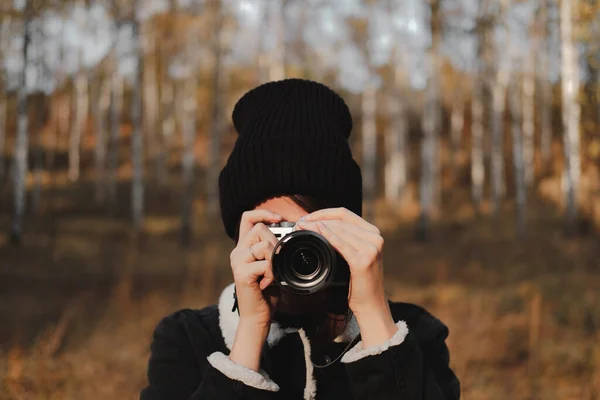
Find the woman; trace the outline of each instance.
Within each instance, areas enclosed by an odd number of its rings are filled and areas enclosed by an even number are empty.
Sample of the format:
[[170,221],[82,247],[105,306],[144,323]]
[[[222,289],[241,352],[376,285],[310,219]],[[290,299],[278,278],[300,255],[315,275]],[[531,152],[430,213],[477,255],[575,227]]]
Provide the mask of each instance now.
[[[348,140],[352,127],[350,111],[340,96],[322,84],[301,79],[289,79],[262,85],[245,94],[235,106],[232,117],[238,136],[235,146],[219,178],[221,213],[226,232],[237,243],[230,255],[234,283],[224,290],[217,305],[200,310],[182,310],[163,319],[154,332],[148,371],[149,384],[141,393],[141,400],[274,399],[455,399],[460,397],[459,382],[449,366],[449,355],[445,340],[449,332],[445,325],[419,306],[388,301],[384,290],[381,254],[383,241],[378,229],[360,217],[362,204],[362,181],[360,169],[352,156]],[[349,285],[308,295],[294,295],[274,282],[271,257],[278,240],[267,225],[283,221],[298,222],[294,228],[317,232],[328,241],[347,262],[350,272]]]

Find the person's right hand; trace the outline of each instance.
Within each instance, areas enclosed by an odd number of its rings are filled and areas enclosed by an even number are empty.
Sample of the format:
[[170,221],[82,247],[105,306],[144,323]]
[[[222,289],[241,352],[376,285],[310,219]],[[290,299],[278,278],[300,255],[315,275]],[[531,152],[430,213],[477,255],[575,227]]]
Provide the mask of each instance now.
[[240,316],[240,320],[251,322],[258,325],[267,327],[270,325],[272,308],[270,303],[263,292],[274,280],[271,263],[272,252],[278,240],[265,224],[265,222],[279,222],[283,217],[266,210],[252,210],[244,213],[241,219],[239,234],[239,239],[237,245],[231,253],[230,257]]
[[233,361],[254,370],[258,370],[261,350],[269,331],[272,316],[273,306],[263,292],[274,280],[271,263],[272,252],[278,240],[263,222],[280,222],[283,217],[266,210],[252,210],[244,213],[241,219],[238,244],[230,254],[231,265],[236,289],[240,319],[230,357]]

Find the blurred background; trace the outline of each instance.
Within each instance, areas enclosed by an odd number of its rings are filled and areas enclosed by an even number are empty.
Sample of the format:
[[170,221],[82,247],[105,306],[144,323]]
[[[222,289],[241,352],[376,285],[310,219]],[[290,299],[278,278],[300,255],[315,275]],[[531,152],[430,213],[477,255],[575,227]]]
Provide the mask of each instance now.
[[461,380],[464,399],[599,399],[600,391],[600,2],[593,0],[97,0],[2,0],[0,11],[0,399],[134,399],[144,385],[152,329],[164,315],[183,307],[198,308],[213,303],[231,279],[227,256],[234,245],[225,235],[219,216],[217,178],[236,137],[230,121],[231,108],[244,92],[263,82],[290,77],[314,78],[338,90],[349,104],[355,121],[351,145],[364,173],[365,218],[379,226],[387,238],[384,256],[388,289],[393,299],[424,305],[450,327],[451,364]]

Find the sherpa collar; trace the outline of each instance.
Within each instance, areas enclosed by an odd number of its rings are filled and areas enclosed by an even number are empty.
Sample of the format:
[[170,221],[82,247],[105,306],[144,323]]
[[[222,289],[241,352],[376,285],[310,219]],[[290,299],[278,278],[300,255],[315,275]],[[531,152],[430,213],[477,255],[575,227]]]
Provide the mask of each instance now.
[[[282,338],[287,334],[297,332],[301,340],[304,350],[304,356],[306,368],[306,383],[304,391],[304,400],[314,400],[316,397],[316,390],[317,386],[313,374],[313,366],[311,358],[311,347],[307,335],[303,329],[288,328],[284,329],[276,322],[272,322],[267,340],[269,347],[277,345]],[[219,323],[225,343],[228,349],[231,350],[239,321],[239,316],[237,311],[232,311],[234,302],[233,294],[234,292],[234,284],[231,284],[223,290],[218,303],[219,315]],[[345,329],[334,341],[340,343],[349,343],[359,335],[359,328],[356,320],[353,315]]]
[[[231,350],[239,321],[239,316],[237,311],[232,311],[234,300],[233,296],[234,290],[234,284],[232,283],[225,288],[220,296],[218,304],[219,314],[219,323],[225,343],[228,349]],[[298,332],[300,330],[293,328],[283,328],[276,322],[272,322],[267,340],[269,347],[277,345],[282,338],[290,333]],[[356,319],[352,316],[345,329],[334,341],[338,343],[348,343],[357,337],[360,331]]]

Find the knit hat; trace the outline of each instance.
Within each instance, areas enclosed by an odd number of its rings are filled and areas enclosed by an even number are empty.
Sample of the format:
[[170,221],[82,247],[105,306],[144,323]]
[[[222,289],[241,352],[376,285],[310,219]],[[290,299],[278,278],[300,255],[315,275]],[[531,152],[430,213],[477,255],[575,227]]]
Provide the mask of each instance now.
[[360,168],[352,156],[348,141],[352,128],[351,114],[344,100],[335,92],[323,84],[303,79],[286,79],[260,85],[243,95],[234,107],[232,118],[238,136],[231,154],[219,177],[219,189],[221,213],[226,232],[233,239],[242,214],[271,198],[288,195],[306,195],[326,199],[329,203],[345,207],[359,215],[362,211],[362,180]]

